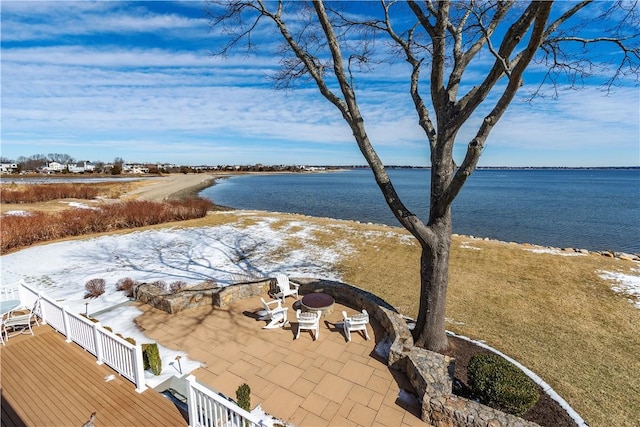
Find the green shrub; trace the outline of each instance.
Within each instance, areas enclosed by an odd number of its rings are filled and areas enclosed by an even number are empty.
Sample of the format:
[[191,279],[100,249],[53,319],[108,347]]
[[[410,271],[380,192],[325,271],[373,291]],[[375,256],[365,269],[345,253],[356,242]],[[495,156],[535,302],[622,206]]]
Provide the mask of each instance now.
[[149,344],[143,344],[141,345],[143,356],[144,369],[150,369],[154,375],[159,376],[162,370],[162,364],[157,343],[151,343]]
[[241,384],[236,391],[236,398],[239,406],[246,411],[250,411],[250,405],[251,407],[250,398],[251,391],[249,385],[245,383]]
[[467,369],[469,384],[474,394],[484,403],[499,410],[518,416],[522,415],[538,401],[539,393],[536,384],[514,365],[496,354],[476,354],[470,360]]

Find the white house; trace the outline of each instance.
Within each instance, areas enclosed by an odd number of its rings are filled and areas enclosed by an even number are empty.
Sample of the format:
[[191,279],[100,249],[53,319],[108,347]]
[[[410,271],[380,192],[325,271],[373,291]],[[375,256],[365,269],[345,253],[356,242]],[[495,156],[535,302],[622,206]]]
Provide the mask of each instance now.
[[57,162],[49,162],[47,166],[41,169],[45,173],[60,173],[65,169],[67,169],[67,166]]
[[7,173],[13,173],[17,171],[18,167],[19,166],[15,163],[1,163],[0,166],[0,173],[4,174]]
[[80,162],[74,165],[69,165],[68,168],[69,172],[74,173],[78,173],[91,172],[95,170],[95,165],[90,162],[85,161],[85,162],[80,163]]
[[124,164],[121,169],[125,172],[133,174],[144,174],[149,173],[149,168],[143,165],[139,164]]

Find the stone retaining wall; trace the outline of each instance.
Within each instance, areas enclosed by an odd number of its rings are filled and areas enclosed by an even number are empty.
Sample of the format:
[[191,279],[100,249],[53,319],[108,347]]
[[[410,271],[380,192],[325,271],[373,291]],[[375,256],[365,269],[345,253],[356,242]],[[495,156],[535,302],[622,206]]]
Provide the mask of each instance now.
[[[293,279],[292,282],[300,284],[300,294],[321,291],[330,295],[339,303],[359,310],[364,309],[385,329],[390,346],[387,363],[389,367],[406,374],[417,394],[421,402],[423,420],[438,427],[532,427],[536,424],[491,408],[473,401],[456,396],[452,392],[452,385],[455,359],[414,346],[413,339],[405,318],[390,305],[370,292],[339,282],[314,279]],[[134,298],[169,313],[175,313],[182,310],[207,305],[222,307],[239,300],[275,291],[275,279],[266,279],[260,281],[232,285],[224,287],[210,287],[191,288],[175,294],[170,293],[148,284],[139,285],[134,292]]]

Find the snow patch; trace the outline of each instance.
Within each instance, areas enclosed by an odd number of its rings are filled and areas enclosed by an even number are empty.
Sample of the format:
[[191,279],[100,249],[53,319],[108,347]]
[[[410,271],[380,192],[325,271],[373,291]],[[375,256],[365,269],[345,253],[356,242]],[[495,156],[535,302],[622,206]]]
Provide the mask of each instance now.
[[481,250],[481,248],[473,246],[472,247],[469,243],[471,242],[462,242],[460,246],[460,248],[464,249],[477,250]]
[[68,206],[73,207],[79,209],[85,209],[94,210],[98,210],[99,208],[89,206],[85,204],[77,202],[70,202],[69,201]]
[[640,269],[634,269],[630,270],[638,275],[617,272],[605,271],[598,271],[600,277],[606,280],[612,281],[616,284],[610,287],[615,292],[627,296],[629,301],[637,308],[640,309]]
[[413,394],[403,389],[400,389],[398,395],[398,399],[402,402],[408,406],[416,406],[420,407],[421,405],[416,395]]
[[3,215],[10,216],[17,216],[26,217],[31,215],[31,213],[27,211],[19,210],[11,210],[13,211],[8,211],[3,214]]
[[388,359],[390,354],[392,342],[388,339],[385,339],[376,344],[375,348],[374,349],[375,354],[386,360]]
[[585,256],[587,255],[579,252],[570,252],[564,251],[560,249],[554,248],[526,248],[525,251],[527,251],[539,254],[549,254],[563,256]]

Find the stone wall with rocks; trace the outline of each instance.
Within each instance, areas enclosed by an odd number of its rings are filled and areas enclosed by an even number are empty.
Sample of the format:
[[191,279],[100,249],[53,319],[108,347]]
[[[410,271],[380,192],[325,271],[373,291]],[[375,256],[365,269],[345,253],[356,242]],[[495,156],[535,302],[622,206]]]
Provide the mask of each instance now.
[[[455,396],[452,391],[455,359],[414,346],[413,338],[407,324],[407,320],[385,301],[370,292],[339,282],[314,279],[290,279],[300,285],[299,294],[306,294],[312,292],[323,292],[332,296],[336,302],[359,310],[366,309],[370,317],[374,318],[386,331],[389,347],[388,366],[406,374],[421,402],[423,420],[437,427],[532,427],[536,424],[502,412],[470,400]],[[137,300],[151,305],[169,313],[176,313],[183,310],[208,305],[222,307],[239,300],[275,292],[275,279],[267,279],[254,282],[237,284],[222,287],[213,287],[209,284],[186,289],[174,294],[150,284],[141,284],[134,291],[134,296]]]
[[205,306],[212,306],[223,307],[235,301],[259,295],[264,295],[272,286],[271,279],[266,279],[254,282],[238,284],[223,287],[206,284],[198,285],[184,289],[176,293],[172,293],[165,289],[162,289],[152,284],[148,284],[144,283],[137,286],[134,290],[133,295],[134,299],[171,314],[177,313],[184,310]]

